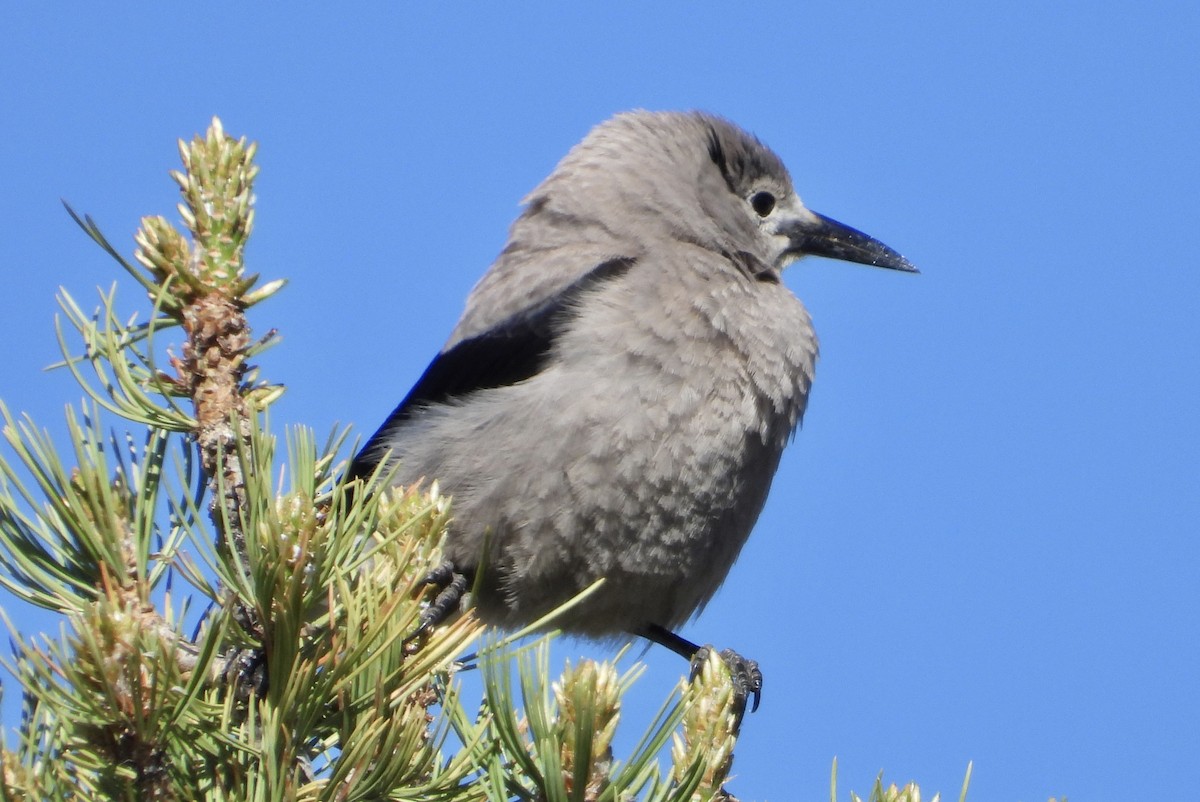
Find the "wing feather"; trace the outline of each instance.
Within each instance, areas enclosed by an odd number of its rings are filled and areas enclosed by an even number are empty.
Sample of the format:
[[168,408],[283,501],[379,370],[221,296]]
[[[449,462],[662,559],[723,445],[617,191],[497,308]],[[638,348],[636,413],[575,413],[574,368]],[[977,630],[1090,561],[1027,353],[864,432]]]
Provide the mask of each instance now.
[[562,325],[563,316],[572,314],[579,296],[597,285],[621,276],[631,268],[636,260],[622,257],[602,262],[560,291],[521,311],[480,334],[455,341],[436,356],[411,390],[355,457],[351,465],[348,479],[361,478],[370,474],[385,454],[395,431],[423,408],[461,398],[482,390],[512,385],[535,376],[543,369]]

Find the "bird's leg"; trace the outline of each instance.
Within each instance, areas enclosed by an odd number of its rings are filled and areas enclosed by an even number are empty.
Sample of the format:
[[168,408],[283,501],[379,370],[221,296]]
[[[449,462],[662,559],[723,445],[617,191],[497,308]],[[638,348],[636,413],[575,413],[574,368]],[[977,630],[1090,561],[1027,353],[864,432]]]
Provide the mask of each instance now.
[[691,661],[702,648],[698,645],[691,642],[668,629],[657,624],[646,624],[634,634],[665,647],[679,655]]
[[409,643],[445,621],[457,610],[470,585],[468,574],[461,571],[452,561],[445,561],[429,572],[421,583],[438,588],[437,595],[420,614],[418,626],[414,631],[404,638],[404,643]]
[[[760,704],[763,678],[757,662],[746,658],[731,649],[720,651],[719,656],[729,669],[734,689],[734,711],[737,727],[739,727],[748,701],[753,695],[752,713],[757,710]],[[647,624],[634,633],[667,648],[689,660],[691,667],[689,682],[695,679],[713,647],[709,645],[700,646],[657,624]]]

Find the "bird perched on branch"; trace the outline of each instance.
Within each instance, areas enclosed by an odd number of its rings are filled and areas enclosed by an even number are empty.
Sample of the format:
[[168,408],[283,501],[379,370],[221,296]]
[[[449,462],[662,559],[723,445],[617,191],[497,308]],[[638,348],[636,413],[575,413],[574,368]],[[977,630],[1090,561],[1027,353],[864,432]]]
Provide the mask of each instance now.
[[[508,627],[537,620],[602,578],[601,587],[554,622],[565,630],[591,637],[642,635],[693,659],[701,649],[672,632],[705,605],[724,580],[763,507],[782,452],[802,418],[817,359],[817,341],[806,309],[779,279],[785,266],[808,254],[916,273],[909,261],[875,239],[804,207],[781,160],[754,137],[723,118],[701,113],[633,112],[619,115],[593,129],[528,197],[502,252],[471,293],[460,321],[426,372],[352,462],[349,478],[366,477],[385,461],[398,485],[436,479],[453,498],[454,517],[446,543],[447,563],[429,578],[443,590],[425,614],[423,629],[455,610],[464,591],[473,584],[478,613],[486,621]],[[761,676],[755,663],[725,651],[744,694],[760,692]]]

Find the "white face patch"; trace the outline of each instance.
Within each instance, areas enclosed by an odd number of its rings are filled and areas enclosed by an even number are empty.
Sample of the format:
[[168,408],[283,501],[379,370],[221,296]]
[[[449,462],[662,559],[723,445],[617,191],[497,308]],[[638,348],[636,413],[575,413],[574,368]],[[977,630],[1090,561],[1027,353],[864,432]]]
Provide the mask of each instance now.
[[767,242],[766,248],[769,255],[769,261],[777,270],[781,270],[801,257],[792,249],[793,243],[787,231],[793,227],[797,221],[816,223],[817,217],[805,207],[799,197],[794,194],[788,194],[778,203],[771,214],[760,221],[760,228]]

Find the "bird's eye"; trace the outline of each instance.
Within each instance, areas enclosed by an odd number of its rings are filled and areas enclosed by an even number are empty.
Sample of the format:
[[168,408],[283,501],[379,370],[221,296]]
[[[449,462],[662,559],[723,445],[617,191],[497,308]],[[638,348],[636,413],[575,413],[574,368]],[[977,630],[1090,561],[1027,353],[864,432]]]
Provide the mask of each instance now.
[[776,199],[774,195],[766,191],[761,191],[752,195],[749,200],[755,212],[761,217],[766,217],[772,212],[776,204]]

